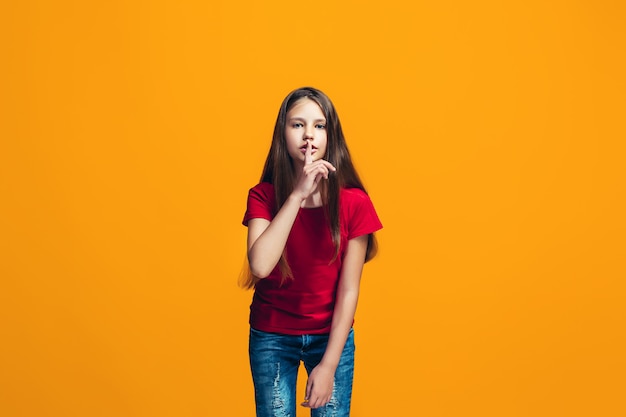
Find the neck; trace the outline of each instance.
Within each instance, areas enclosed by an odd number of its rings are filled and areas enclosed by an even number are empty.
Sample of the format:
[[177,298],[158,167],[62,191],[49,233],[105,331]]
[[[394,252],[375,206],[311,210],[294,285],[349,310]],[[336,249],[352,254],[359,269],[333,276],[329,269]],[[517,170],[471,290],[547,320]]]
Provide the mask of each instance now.
[[310,208],[321,207],[323,204],[321,193],[317,187],[313,193],[312,193],[302,202],[301,207],[306,208]]

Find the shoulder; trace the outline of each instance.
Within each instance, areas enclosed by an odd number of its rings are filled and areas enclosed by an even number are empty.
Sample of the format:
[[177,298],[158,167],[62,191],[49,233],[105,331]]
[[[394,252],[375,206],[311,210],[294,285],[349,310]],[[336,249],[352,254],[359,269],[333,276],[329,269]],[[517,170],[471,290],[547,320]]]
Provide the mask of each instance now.
[[250,219],[257,218],[263,218],[269,220],[271,220],[273,216],[275,207],[274,188],[271,183],[260,183],[249,190],[247,202],[247,207],[245,215],[244,214],[243,224],[247,226]]
[[340,207],[343,212],[349,215],[353,215],[357,212],[366,211],[373,211],[374,209],[373,204],[368,194],[360,188],[342,188],[340,194]]
[[368,194],[364,191],[358,188],[345,188],[341,190],[340,205],[340,210],[348,231],[348,240],[358,236],[372,233],[382,228],[382,225],[371,200]]
[[266,182],[261,182],[256,185],[249,190],[249,195],[259,197],[265,200],[273,200],[274,196],[274,189],[273,184]]
[[275,205],[275,199],[274,188],[272,184],[265,182],[261,182],[250,189],[248,195],[248,207],[255,206],[262,206],[266,207],[271,210],[273,210]]
[[268,191],[273,192],[274,188],[273,184],[272,184],[268,182],[261,182],[259,183],[250,189],[252,190],[263,191]]
[[364,202],[369,202],[370,198],[366,192],[358,188],[342,188],[340,196],[342,203],[346,204],[358,204]]

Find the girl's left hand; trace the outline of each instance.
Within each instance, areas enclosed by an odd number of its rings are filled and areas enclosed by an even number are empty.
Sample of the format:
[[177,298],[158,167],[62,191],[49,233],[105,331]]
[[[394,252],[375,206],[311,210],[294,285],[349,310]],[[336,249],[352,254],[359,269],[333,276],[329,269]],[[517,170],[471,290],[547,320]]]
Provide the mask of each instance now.
[[306,387],[305,400],[301,405],[312,409],[325,406],[330,400],[332,396],[334,380],[334,370],[320,363],[319,365],[312,370],[309,376]]

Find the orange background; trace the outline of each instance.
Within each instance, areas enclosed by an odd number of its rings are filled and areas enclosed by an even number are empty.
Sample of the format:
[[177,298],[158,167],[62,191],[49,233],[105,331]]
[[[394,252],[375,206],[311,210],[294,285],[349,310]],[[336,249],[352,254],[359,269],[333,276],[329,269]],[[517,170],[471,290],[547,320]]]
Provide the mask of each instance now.
[[380,256],[365,268],[357,320],[357,367],[353,401],[353,416],[626,416],[626,308],[625,89],[625,3],[618,1],[450,1],[440,2],[216,2],[194,1],[111,2],[47,1],[4,2],[0,9],[0,194],[0,332],[0,416],[253,416],[253,393],[247,363],[247,315],[251,294],[235,286],[245,253],[245,228],[240,224],[248,190],[259,178],[281,99],[296,86],[313,85],[328,93],[339,111],[353,156],[383,221]]

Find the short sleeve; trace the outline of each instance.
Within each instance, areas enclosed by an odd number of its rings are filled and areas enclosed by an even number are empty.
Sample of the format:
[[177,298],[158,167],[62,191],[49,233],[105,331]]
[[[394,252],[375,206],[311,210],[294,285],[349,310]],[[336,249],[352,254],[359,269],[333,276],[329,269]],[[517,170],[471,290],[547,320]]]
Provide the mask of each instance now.
[[359,189],[347,189],[343,197],[344,202],[342,204],[347,204],[347,222],[348,226],[347,231],[347,238],[351,239],[378,231],[383,227],[372,202],[368,195],[363,191]]
[[249,190],[247,202],[247,208],[242,223],[243,225],[247,226],[249,221],[254,218],[262,218],[271,221],[273,217],[275,203],[274,202],[274,192],[273,185],[269,183],[260,183]]

